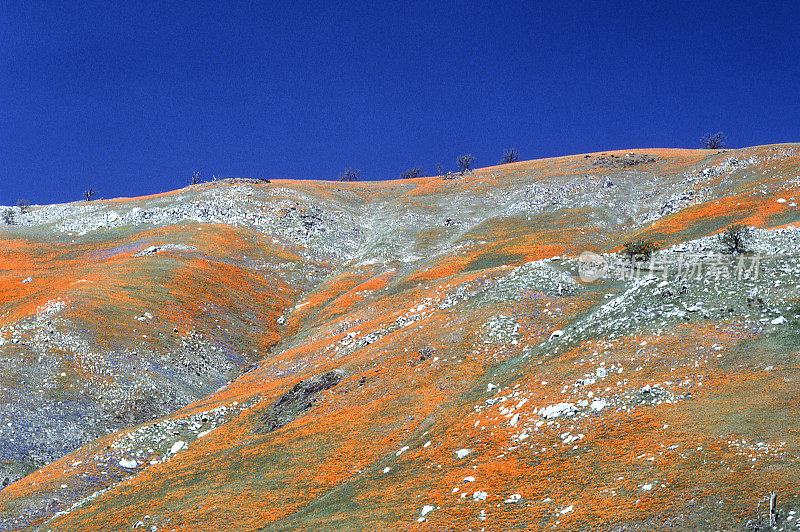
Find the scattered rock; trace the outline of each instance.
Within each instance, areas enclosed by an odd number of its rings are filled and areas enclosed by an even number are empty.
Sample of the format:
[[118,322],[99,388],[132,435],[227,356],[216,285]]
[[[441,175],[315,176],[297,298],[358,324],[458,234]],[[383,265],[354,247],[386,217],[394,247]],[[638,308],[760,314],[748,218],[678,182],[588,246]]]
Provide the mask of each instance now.
[[621,157],[616,155],[605,155],[595,158],[590,164],[595,167],[608,168],[621,168],[653,163],[657,160],[654,156],[647,154],[637,154],[632,152]]
[[559,403],[542,408],[539,412],[539,414],[546,419],[551,419],[563,416],[572,416],[577,410],[573,403]]
[[271,432],[284,426],[312,407],[316,403],[318,394],[337,385],[342,379],[342,375],[337,371],[330,371],[321,375],[299,382],[288,392],[282,395],[268,411],[261,416],[262,427],[260,432],[265,433]]
[[119,463],[120,466],[127,469],[134,469],[138,466],[138,462],[136,460],[132,459],[122,459]]
[[185,251],[196,251],[197,247],[181,244],[165,244],[158,246],[152,245],[133,254],[134,257],[140,257],[153,255],[161,252],[170,250]]

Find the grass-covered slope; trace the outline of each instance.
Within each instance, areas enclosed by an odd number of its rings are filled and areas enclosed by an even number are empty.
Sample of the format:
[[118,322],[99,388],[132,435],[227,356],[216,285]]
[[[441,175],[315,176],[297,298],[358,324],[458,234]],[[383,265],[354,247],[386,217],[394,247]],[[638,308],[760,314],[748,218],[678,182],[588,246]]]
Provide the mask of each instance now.
[[[0,492],[0,530],[332,530],[339,529],[502,530],[742,530],[770,490],[778,493],[779,526],[789,530],[800,514],[798,392],[800,232],[800,145],[778,145],[734,150],[643,150],[572,156],[485,168],[455,179],[431,177],[389,182],[215,182],[153,197],[36,207],[0,232],[0,466],[11,483]],[[634,273],[615,255],[628,240],[653,239],[661,244],[652,272]],[[722,255],[715,235],[734,222],[755,227],[747,256]],[[612,269],[591,283],[578,276],[583,251],[604,254]]]

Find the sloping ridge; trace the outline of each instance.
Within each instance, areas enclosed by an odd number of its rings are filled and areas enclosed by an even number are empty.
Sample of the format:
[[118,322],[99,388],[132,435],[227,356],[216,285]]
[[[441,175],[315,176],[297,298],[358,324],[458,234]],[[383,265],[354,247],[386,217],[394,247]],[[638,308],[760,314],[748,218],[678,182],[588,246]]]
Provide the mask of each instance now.
[[[80,530],[429,529],[740,529],[755,520],[757,501],[776,490],[784,524],[797,504],[797,396],[798,242],[800,146],[789,144],[721,151],[651,149],[579,155],[485,168],[453,179],[430,177],[403,181],[348,183],[290,181],[209,183],[153,197],[40,207],[17,216],[18,226],[0,228],[2,262],[10,267],[0,273],[0,353],[3,357],[0,455],[8,475],[29,474],[0,491],[0,529]],[[612,253],[636,239],[654,239],[662,248],[647,271],[633,271]],[[714,235],[734,222],[754,226],[750,255],[726,256]],[[611,267],[600,279],[581,279],[579,255],[589,250]]]

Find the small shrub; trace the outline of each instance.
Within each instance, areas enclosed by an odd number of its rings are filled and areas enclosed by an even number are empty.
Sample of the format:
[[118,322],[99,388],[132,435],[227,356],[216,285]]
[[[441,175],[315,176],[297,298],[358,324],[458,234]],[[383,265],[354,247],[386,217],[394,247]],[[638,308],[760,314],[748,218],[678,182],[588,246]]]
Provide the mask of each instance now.
[[339,176],[339,181],[346,182],[354,181],[358,181],[360,173],[360,170],[356,169],[348,168]]
[[502,164],[506,164],[516,162],[518,159],[518,152],[513,147],[507,151],[503,153]]
[[627,256],[633,261],[640,260],[648,260],[654,252],[658,250],[659,246],[654,241],[642,239],[643,240],[631,241],[625,243],[622,253]]
[[472,171],[472,165],[475,159],[471,154],[467,154],[458,157],[458,164],[461,176],[468,172]]
[[4,223],[8,225],[16,225],[16,220],[15,213],[12,208],[8,208],[3,211],[2,218]]
[[719,240],[726,252],[736,254],[746,253],[747,251],[748,242],[751,236],[751,232],[750,228],[742,224],[733,224],[725,229],[719,236]]
[[714,134],[707,133],[700,139],[702,148],[707,149],[719,149],[724,148],[727,138],[721,131]]
[[199,183],[201,179],[201,173],[196,171],[192,173],[191,180],[191,184],[194,185]]
[[437,170],[437,175],[440,176],[444,175],[445,173],[443,168],[441,164],[439,163],[436,164]]
[[86,202],[91,201],[91,199],[96,193],[96,191],[92,188],[90,188],[85,191],[84,190],[84,195]]
[[407,170],[400,174],[400,179],[410,179],[419,177],[422,171],[422,167],[415,167]]
[[30,207],[30,202],[24,199],[20,199],[17,203],[17,207],[20,209],[20,213],[23,214],[29,211]]

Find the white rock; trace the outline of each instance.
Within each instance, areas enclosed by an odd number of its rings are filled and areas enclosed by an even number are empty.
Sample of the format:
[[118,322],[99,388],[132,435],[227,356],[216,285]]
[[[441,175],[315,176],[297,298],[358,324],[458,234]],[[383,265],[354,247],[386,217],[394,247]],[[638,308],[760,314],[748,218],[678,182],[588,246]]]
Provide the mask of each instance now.
[[538,412],[541,416],[547,419],[555,418],[564,415],[568,416],[574,414],[576,410],[575,405],[571,403],[557,403],[559,404],[551,405],[543,408]]
[[504,503],[509,504],[515,503],[519,501],[521,499],[521,495],[519,494],[513,494],[509,496],[509,498],[504,500]]
[[783,198],[778,198],[777,201],[777,203],[785,203],[787,200]]
[[488,493],[483,491],[475,491],[473,494],[473,500],[475,501],[479,501],[486,500]]
[[399,456],[404,452],[410,448],[409,446],[403,446],[401,449],[396,452],[396,456]]
[[421,516],[424,517],[425,516],[435,509],[435,507],[431,505],[425,505],[422,510],[421,512]]
[[27,278],[19,282],[22,283],[28,283],[32,281],[32,277],[27,277]]
[[518,423],[520,415],[521,414],[517,413],[516,412],[509,422],[510,427],[511,426],[515,426]]
[[385,474],[388,473],[391,469],[390,467],[386,467],[383,469],[383,473]]
[[572,505],[570,505],[564,508],[559,511],[559,514],[564,515],[573,511],[574,510],[574,506]]
[[487,386],[487,391],[492,391],[498,389],[498,386],[495,385],[491,383],[488,383]]
[[471,451],[471,449],[461,449],[455,452],[456,456],[460,459],[466,457]]
[[151,319],[154,317],[149,312],[145,312],[144,315],[145,318],[147,319]]
[[423,448],[428,448],[430,446],[432,442],[429,439],[423,446]]
[[652,489],[653,485],[650,483],[643,485],[641,489],[644,491],[648,491]]
[[557,330],[553,331],[550,337],[551,340],[554,339],[558,338],[562,336],[563,336],[564,332],[563,330]]
[[134,469],[138,466],[138,462],[134,459],[122,459],[119,463],[120,466],[129,469]]
[[778,325],[783,324],[787,322],[787,320],[785,317],[781,316],[778,317],[770,321],[774,325]]
[[467,483],[470,482],[475,482],[475,477],[471,476],[466,476],[468,477],[464,477],[463,482]]
[[604,409],[607,405],[607,401],[600,399],[596,399],[591,403],[590,408],[595,411],[600,411]]
[[186,447],[186,443],[183,441],[176,441],[172,446],[170,450],[170,454],[175,454],[181,450]]

